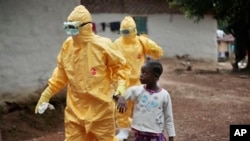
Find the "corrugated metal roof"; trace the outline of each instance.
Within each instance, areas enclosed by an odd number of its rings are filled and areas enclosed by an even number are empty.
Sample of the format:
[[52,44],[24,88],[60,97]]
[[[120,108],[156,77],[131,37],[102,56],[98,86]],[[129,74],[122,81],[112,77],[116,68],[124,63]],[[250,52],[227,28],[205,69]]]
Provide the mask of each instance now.
[[232,34],[228,34],[228,35],[223,36],[225,37],[219,38],[218,37],[217,41],[232,42],[234,41],[234,38]]
[[149,14],[168,13],[181,13],[179,9],[175,8],[176,9],[170,9],[167,1],[165,0],[81,0],[81,4],[85,5],[90,12],[93,13],[120,13],[139,14]]

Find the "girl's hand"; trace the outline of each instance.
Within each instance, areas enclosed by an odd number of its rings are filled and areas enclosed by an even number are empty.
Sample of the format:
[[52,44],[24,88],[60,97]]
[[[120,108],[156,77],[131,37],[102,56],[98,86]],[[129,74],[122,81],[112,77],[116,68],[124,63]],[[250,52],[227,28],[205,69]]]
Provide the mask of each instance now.
[[118,95],[113,97],[115,100],[117,104],[117,109],[119,113],[124,113],[127,109],[127,104],[125,98],[122,96]]

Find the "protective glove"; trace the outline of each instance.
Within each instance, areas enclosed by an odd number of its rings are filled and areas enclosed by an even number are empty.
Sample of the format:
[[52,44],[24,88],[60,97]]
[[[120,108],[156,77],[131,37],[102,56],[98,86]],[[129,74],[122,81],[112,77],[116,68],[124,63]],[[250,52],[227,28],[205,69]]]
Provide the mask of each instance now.
[[119,81],[118,84],[117,88],[114,94],[114,96],[115,96],[119,95],[124,96],[126,85],[124,81]]
[[41,96],[35,108],[35,114],[37,114],[39,112],[41,114],[49,107],[51,107],[51,103],[50,105],[49,102],[50,99],[53,95],[48,86],[43,92],[41,95]]
[[51,110],[55,109],[55,108],[52,104],[44,102],[42,104],[38,106],[38,112],[39,114],[43,114],[48,108]]

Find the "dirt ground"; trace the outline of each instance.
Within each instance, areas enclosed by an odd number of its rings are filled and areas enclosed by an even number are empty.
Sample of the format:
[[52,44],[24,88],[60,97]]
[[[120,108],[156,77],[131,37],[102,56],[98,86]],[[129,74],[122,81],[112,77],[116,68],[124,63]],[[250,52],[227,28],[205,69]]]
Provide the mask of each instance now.
[[[195,60],[191,61],[192,67],[192,71],[187,71],[185,66],[183,64],[184,60],[176,59],[172,59],[161,60],[164,66],[164,72],[160,80],[160,85],[169,91],[171,95],[173,106],[174,119],[177,137],[175,137],[175,141],[229,141],[229,128],[231,124],[250,124],[250,95],[249,91],[250,85],[250,75],[245,73],[231,73],[231,66],[229,62],[217,63],[211,63],[207,61],[199,61]],[[0,109],[0,125],[2,141],[64,141],[63,111],[65,100],[63,96],[61,97],[55,97],[50,101],[56,108],[56,110],[48,111],[43,115],[34,115],[34,108],[37,98],[30,98],[30,100],[25,102],[8,103]],[[132,141],[133,137],[131,136],[129,140]]]

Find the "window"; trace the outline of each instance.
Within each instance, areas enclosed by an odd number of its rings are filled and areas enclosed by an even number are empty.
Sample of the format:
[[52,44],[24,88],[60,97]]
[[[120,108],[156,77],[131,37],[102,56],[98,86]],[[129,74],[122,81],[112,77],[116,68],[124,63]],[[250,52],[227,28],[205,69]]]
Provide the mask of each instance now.
[[137,31],[138,35],[143,34],[148,34],[147,27],[147,17],[143,16],[136,16],[132,17],[134,18],[137,28]]

